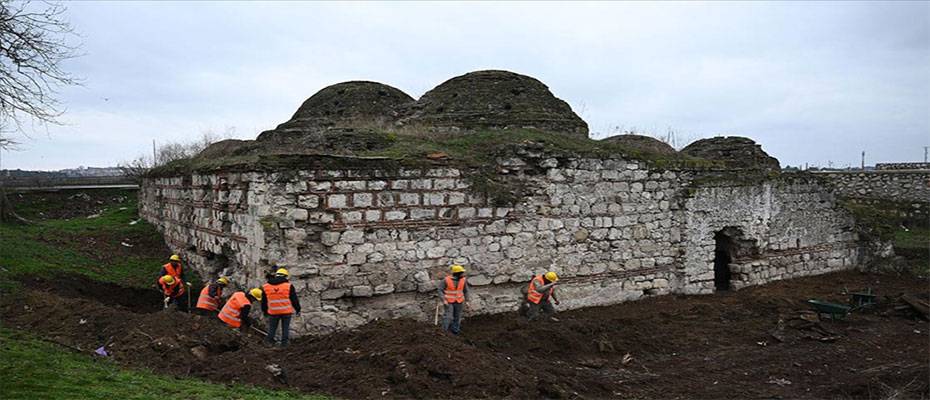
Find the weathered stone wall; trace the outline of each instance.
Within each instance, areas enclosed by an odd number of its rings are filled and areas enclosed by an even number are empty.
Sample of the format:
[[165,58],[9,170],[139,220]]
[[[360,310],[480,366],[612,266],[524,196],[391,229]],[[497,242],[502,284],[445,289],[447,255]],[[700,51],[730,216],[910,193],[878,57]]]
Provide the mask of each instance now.
[[904,163],[880,163],[876,164],[876,169],[879,170],[930,170],[930,163],[924,162],[908,162]]
[[183,254],[189,265],[204,276],[229,275],[240,288],[260,285],[271,263],[287,264],[305,309],[297,333],[326,333],[380,318],[411,317],[431,320],[436,302],[433,280],[441,277],[451,263],[465,263],[473,286],[472,310],[482,314],[516,309],[522,289],[531,276],[552,269],[564,277],[560,289],[563,307],[572,308],[608,304],[668,293],[708,293],[713,291],[714,233],[727,229],[742,246],[730,266],[735,287],[856,266],[859,255],[851,218],[823,187],[802,178],[724,185],[698,185],[695,172],[648,169],[645,163],[622,159],[569,159],[527,155],[499,162],[508,180],[523,184],[525,195],[511,207],[498,207],[483,196],[473,193],[469,172],[453,168],[388,168],[376,161],[355,160],[352,167],[271,172],[222,172],[146,179],[141,190],[141,214],[163,231],[170,246]]
[[825,178],[835,187],[837,194],[843,197],[867,199],[885,199],[900,202],[906,202],[927,203],[930,199],[930,170],[923,171],[905,170],[883,170],[881,171],[841,171],[819,172],[815,175]]
[[723,228],[739,233],[734,238],[742,249],[735,255],[729,269],[733,272],[732,285],[736,288],[765,283],[770,281],[823,273],[856,266],[860,259],[853,219],[849,214],[837,211],[834,197],[824,188],[808,180],[769,182],[748,186],[734,186],[720,185],[702,188],[686,201],[686,235],[688,239],[684,246],[683,268],[687,279],[682,286],[685,293],[705,293],[713,291],[713,270],[706,267],[713,264],[715,245],[714,234]]

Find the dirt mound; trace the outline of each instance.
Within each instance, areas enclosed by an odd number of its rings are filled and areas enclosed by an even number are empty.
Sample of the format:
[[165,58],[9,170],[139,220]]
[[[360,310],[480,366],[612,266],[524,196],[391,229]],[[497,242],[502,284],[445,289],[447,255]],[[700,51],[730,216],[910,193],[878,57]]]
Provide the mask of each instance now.
[[632,134],[624,134],[612,136],[604,139],[602,141],[616,143],[628,148],[650,154],[667,155],[674,155],[677,153],[673,147],[666,143],[658,139],[647,136]]
[[[379,321],[354,330],[319,338],[298,338],[285,350],[266,348],[255,334],[242,335],[226,328],[214,317],[174,312],[138,313],[111,303],[119,297],[64,296],[74,288],[43,284],[13,302],[5,299],[2,314],[4,325],[26,329],[86,353],[103,345],[119,363],[179,376],[193,376],[224,383],[237,382],[352,398],[614,398],[864,398],[890,390],[904,391],[904,396],[925,398],[930,392],[926,379],[930,357],[926,351],[926,323],[897,307],[896,297],[905,292],[928,298],[924,282],[917,279],[846,272],[783,282],[710,296],[662,296],[632,303],[560,313],[557,321],[526,322],[511,314],[466,318],[462,338],[443,334],[435,326],[407,320]],[[838,303],[849,300],[843,289],[859,290],[868,287],[880,294],[879,305],[857,311],[843,320],[818,320],[805,303],[809,297]]]
[[714,137],[695,141],[682,149],[681,153],[689,156],[711,160],[725,161],[729,167],[736,168],[760,169],[776,171],[780,170],[780,165],[777,159],[768,155],[762,148],[751,139],[743,137]]
[[60,274],[54,279],[35,277],[22,277],[20,281],[23,285],[31,289],[73,299],[84,299],[110,305],[117,305],[135,313],[149,313],[159,311],[164,307],[159,303],[163,300],[162,295],[153,289],[132,288],[94,280],[78,274]]
[[573,112],[566,102],[554,96],[546,85],[534,78],[507,71],[488,70],[472,72],[450,79],[424,94],[416,103],[404,119],[405,123],[430,129],[453,130],[532,128],[559,133],[587,136],[588,132],[587,124]]
[[304,102],[290,120],[278,126],[275,130],[287,132],[295,131],[300,132],[314,131],[334,127],[349,127],[371,125],[369,124],[382,125],[393,121],[399,117],[398,108],[403,105],[414,102],[413,98],[400,90],[381,83],[365,81],[351,81],[336,84],[323,88]]

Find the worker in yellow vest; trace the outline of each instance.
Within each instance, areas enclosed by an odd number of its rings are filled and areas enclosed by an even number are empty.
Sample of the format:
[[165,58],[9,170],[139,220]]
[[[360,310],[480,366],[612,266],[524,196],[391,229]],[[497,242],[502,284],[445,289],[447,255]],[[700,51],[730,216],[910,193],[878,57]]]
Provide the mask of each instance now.
[[466,299],[468,296],[468,285],[465,275],[466,269],[461,265],[453,265],[449,268],[451,273],[437,283],[440,298],[444,306],[444,311],[442,323],[442,330],[457,335],[461,333],[461,322]]
[[554,302],[556,305],[561,304],[556,296],[555,291],[559,277],[555,272],[550,271],[543,274],[534,276],[531,280],[527,289],[527,294],[524,304],[526,317],[530,320],[534,320],[542,314],[551,317],[556,311],[552,304]]
[[233,294],[226,303],[218,315],[218,318],[232,328],[238,328],[243,331],[251,326],[251,320],[249,316],[251,309],[251,303],[257,301],[261,301],[263,297],[261,289],[255,288],[251,288],[248,293],[240,291]]
[[284,268],[278,268],[273,276],[269,277],[268,282],[264,284],[262,288],[264,296],[262,298],[261,306],[268,322],[267,333],[265,340],[267,344],[272,345],[276,344],[277,329],[280,324],[281,332],[280,347],[287,347],[289,340],[290,321],[293,315],[300,315],[301,307],[295,289],[288,280],[289,272]]

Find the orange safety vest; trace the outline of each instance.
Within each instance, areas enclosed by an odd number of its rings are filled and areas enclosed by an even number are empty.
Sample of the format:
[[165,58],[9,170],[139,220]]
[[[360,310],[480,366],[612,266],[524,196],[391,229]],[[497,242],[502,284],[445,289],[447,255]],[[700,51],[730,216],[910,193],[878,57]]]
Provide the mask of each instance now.
[[466,279],[464,276],[459,279],[457,288],[452,276],[446,276],[445,281],[444,298],[447,303],[463,303],[465,300],[464,290],[466,285]]
[[[163,290],[164,295],[167,297],[172,297],[174,298],[182,296],[185,292],[184,286],[180,280],[175,280],[174,284],[169,285],[164,282],[164,277],[160,277],[158,281],[159,284]],[[176,289],[179,285],[181,288]],[[177,289],[177,293],[173,292]]]
[[270,315],[286,315],[293,314],[295,311],[290,300],[290,292],[292,288],[290,282],[285,282],[275,285],[268,283],[263,285],[263,289],[264,295],[267,299],[267,313]]
[[170,262],[162,266],[163,267],[168,275],[171,275],[180,280],[182,273],[182,269],[183,269],[180,263],[179,262],[177,267],[174,267]]
[[216,311],[219,309],[219,305],[220,299],[222,295],[222,287],[217,286],[217,296],[212,298],[209,294],[210,285],[206,285],[201,291],[196,306],[198,308],[211,311]]
[[240,291],[233,294],[226,303],[218,315],[219,318],[229,326],[233,328],[239,328],[241,325],[241,309],[246,305],[250,305],[250,301],[246,297],[245,293]]
[[[537,285],[540,286],[546,285],[542,275],[536,275],[530,282],[527,293],[527,300],[535,304],[539,304],[544,295],[536,290]],[[551,296],[555,288],[551,287],[548,292],[549,296]]]

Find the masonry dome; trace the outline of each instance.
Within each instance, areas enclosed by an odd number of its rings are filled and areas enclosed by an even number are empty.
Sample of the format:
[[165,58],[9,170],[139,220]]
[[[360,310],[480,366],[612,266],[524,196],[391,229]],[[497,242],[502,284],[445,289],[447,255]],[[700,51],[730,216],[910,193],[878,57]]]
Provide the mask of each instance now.
[[568,103],[554,96],[546,85],[534,78],[506,71],[488,70],[472,72],[450,79],[424,94],[413,107],[405,122],[419,126],[449,130],[532,128],[553,132],[587,136],[588,132],[587,124],[572,111]]
[[716,137],[698,140],[690,144],[680,151],[683,155],[713,160],[725,161],[728,167],[773,170],[780,170],[779,161],[762,150],[761,146],[747,137]]
[[601,141],[619,144],[627,148],[647,153],[665,155],[673,155],[677,153],[674,148],[668,144],[658,139],[648,136],[632,134],[624,134],[607,137]]
[[350,81],[336,84],[323,88],[305,101],[290,120],[279,126],[278,130],[296,130],[300,131],[326,129],[332,127],[340,127],[379,124],[394,121],[399,115],[397,110],[401,105],[412,103],[414,99],[399,89],[381,83],[366,81]]

